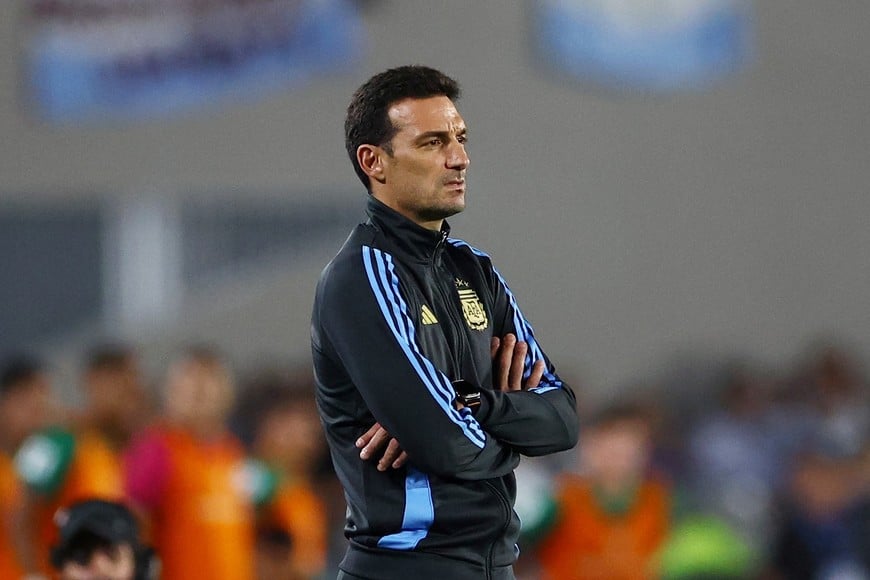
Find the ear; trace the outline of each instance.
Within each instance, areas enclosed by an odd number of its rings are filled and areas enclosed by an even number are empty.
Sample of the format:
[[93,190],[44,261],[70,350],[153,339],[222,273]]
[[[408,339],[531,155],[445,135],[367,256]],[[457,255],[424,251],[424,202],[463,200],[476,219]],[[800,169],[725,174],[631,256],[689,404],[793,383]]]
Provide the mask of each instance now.
[[371,179],[382,183],[385,181],[384,170],[384,159],[385,151],[380,147],[368,144],[363,144],[358,147],[357,152],[357,160],[364,173]]

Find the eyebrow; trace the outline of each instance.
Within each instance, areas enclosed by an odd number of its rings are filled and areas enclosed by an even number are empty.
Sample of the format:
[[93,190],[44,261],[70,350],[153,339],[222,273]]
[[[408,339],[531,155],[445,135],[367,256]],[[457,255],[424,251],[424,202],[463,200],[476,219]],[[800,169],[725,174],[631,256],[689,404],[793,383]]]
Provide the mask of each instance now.
[[[435,131],[428,131],[421,134],[415,139],[415,142],[421,142],[432,137],[438,137],[443,139],[449,137],[452,133],[449,131],[445,131],[437,130]],[[455,133],[457,137],[467,135],[467,127],[463,127]]]

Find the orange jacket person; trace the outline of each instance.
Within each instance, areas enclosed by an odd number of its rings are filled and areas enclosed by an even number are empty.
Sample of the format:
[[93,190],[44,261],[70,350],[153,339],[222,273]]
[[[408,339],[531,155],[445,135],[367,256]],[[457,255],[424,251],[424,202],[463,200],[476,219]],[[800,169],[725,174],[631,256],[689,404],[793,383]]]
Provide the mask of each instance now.
[[10,533],[13,525],[13,517],[14,511],[21,500],[21,492],[17,477],[11,460],[6,453],[0,452],[0,578],[19,578],[24,575],[18,559]]
[[74,431],[58,426],[44,427],[52,422],[51,389],[47,374],[38,362],[18,362],[16,379],[10,382],[21,399],[16,407],[21,415],[26,415],[29,423],[28,433],[20,430],[18,437],[28,435],[18,447],[14,459],[15,472],[25,489],[13,512],[14,525],[11,534],[19,564],[28,573],[51,574],[48,549],[56,540],[56,531],[53,521],[54,513],[61,507],[82,499],[120,499],[123,495],[118,458],[99,434],[91,430]]
[[627,405],[613,407],[602,412],[589,426],[581,443],[583,474],[569,473],[560,478],[557,494],[557,524],[539,546],[539,558],[545,580],[651,580],[657,577],[655,557],[669,531],[670,491],[666,486],[646,474],[649,461],[649,435],[642,409]]
[[165,400],[166,421],[146,431],[131,447],[125,458],[125,482],[128,495],[133,504],[148,516],[152,541],[162,561],[162,579],[167,580],[187,580],[201,578],[212,580],[252,580],[254,571],[254,511],[249,488],[250,479],[241,445],[226,429],[225,421],[233,400],[233,384],[228,370],[218,356],[209,350],[197,349],[188,352],[171,366],[166,383]]

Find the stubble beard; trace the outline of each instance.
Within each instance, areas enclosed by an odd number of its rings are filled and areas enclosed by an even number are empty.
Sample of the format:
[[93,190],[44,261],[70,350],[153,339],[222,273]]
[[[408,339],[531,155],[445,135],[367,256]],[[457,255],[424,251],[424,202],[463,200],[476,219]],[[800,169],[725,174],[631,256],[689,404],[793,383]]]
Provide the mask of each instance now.
[[418,211],[418,215],[421,221],[430,222],[446,219],[463,211],[464,207],[457,207],[433,207],[423,208]]

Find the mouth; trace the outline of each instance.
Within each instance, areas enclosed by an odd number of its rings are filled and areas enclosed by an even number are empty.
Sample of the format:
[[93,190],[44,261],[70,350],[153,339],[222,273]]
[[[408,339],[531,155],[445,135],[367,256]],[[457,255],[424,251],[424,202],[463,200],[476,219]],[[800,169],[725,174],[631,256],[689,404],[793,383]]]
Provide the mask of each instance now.
[[465,190],[465,179],[456,179],[445,182],[445,186],[450,189],[459,190]]

